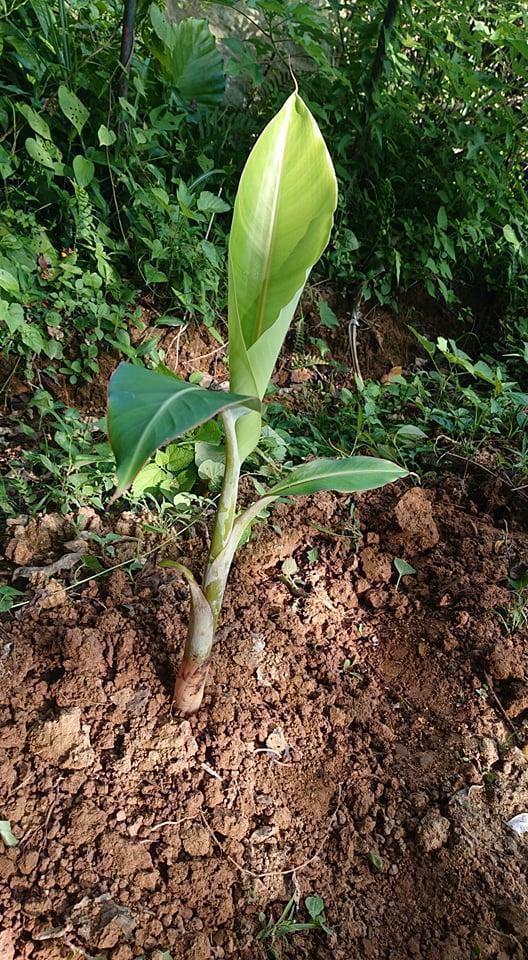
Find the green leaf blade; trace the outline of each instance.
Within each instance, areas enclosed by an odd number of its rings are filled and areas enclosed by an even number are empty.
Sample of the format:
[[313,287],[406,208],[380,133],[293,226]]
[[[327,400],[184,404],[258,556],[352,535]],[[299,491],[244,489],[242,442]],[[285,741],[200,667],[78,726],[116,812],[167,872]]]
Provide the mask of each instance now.
[[94,163],[89,159],[81,155],[76,155],[73,160],[73,169],[76,182],[80,187],[85,188],[89,185],[93,178],[95,171]]
[[50,140],[52,139],[49,127],[44,118],[26,103],[18,104],[18,109],[29,125],[32,130],[45,140]]
[[49,169],[54,170],[56,164],[49,152],[46,144],[42,139],[29,137],[25,141],[25,147],[31,159]]
[[19,292],[19,283],[16,276],[6,269],[0,268],[0,289],[7,291],[9,293],[15,294]]
[[110,443],[116,459],[118,480],[117,494],[121,493],[128,487],[147,460],[159,447],[194,428],[229,408],[243,406],[257,410],[261,407],[258,399],[221,391],[213,392],[174,377],[122,362],[110,379],[108,405],[108,431]]
[[[309,273],[328,243],[337,201],[337,184],[330,156],[316,122],[298,94],[294,92],[261,134],[250,155],[243,171],[236,198],[229,247],[229,363],[232,389],[263,397]],[[241,454],[244,459],[258,443],[260,424],[256,417],[247,417],[236,427]]]
[[89,117],[89,112],[77,95],[70,90],[66,86],[61,85],[58,90],[58,99],[60,108],[66,117],[74,127],[80,136],[81,132]]
[[115,143],[117,138],[115,132],[107,127],[108,126],[101,124],[98,130],[98,138],[100,146],[111,146]]
[[194,105],[204,108],[214,108],[222,102],[225,90],[225,77],[222,58],[206,19],[186,18],[177,23],[170,23],[156,4],[151,4],[150,15],[154,31],[162,45],[155,45],[155,53],[165,73],[186,101]]
[[408,471],[390,461],[371,457],[358,456],[337,460],[323,458],[314,460],[295,468],[282,480],[268,491],[266,495],[283,496],[306,495],[321,491],[330,490],[337,492],[350,493],[375,489],[408,476]]
[[393,562],[396,570],[400,577],[416,574],[416,569],[410,564],[402,558],[394,558]]

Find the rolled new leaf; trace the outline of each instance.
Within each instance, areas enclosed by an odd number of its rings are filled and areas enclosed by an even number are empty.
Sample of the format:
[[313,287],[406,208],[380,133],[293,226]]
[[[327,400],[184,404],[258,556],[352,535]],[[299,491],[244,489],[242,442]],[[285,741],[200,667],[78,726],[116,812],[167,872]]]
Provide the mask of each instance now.
[[324,458],[314,460],[295,468],[280,481],[267,491],[264,498],[312,494],[319,491],[332,491],[350,493],[374,489],[408,476],[407,470],[387,460],[364,456],[356,456],[339,460]]
[[116,459],[118,480],[117,495],[127,488],[146,461],[159,447],[191,430],[225,410],[239,406],[260,410],[260,403],[258,399],[221,391],[209,391],[174,377],[122,362],[112,376],[109,385],[107,426],[110,443]]
[[[229,247],[229,353],[230,385],[234,391],[263,398],[279,353],[310,271],[328,243],[337,201],[337,184],[330,156],[315,120],[298,94],[294,92],[261,134],[248,159],[242,174],[236,198]],[[237,435],[241,457],[245,458],[257,444],[260,436],[260,417],[250,414],[237,423]]]

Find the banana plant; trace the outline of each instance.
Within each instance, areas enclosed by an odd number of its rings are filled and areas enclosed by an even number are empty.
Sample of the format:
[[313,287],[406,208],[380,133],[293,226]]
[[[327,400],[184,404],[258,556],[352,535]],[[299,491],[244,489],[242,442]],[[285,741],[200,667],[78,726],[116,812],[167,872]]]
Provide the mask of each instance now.
[[308,276],[328,243],[337,201],[337,185],[332,162],[316,121],[296,90],[260,135],[244,167],[237,193],[229,242],[228,273],[229,391],[204,389],[170,374],[121,363],[109,384],[108,431],[117,464],[118,494],[126,489],[149,457],[164,444],[218,415],[222,418],[225,436],[225,471],[202,583],[182,564],[172,564],[188,583],[191,601],[188,636],[175,687],[173,705],[184,714],[195,713],[201,703],[228,576],[236,549],[251,523],[277,499],[329,490],[349,493],[372,489],[406,476],[407,471],[388,461],[362,456],[339,459],[314,459],[291,470],[258,500],[237,515],[238,487],[242,463],[260,443],[262,402],[276,362]]

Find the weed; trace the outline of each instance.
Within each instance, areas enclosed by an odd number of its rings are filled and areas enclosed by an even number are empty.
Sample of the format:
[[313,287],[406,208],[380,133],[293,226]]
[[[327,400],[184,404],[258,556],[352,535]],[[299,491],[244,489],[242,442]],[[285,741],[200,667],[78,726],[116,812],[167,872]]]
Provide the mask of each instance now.
[[354,678],[360,682],[363,678],[363,674],[359,672],[356,668],[358,663],[358,659],[357,655],[353,655],[352,658],[345,658],[342,665],[341,669],[341,673]]
[[435,343],[417,333],[419,341],[434,366],[397,376],[389,383],[367,382],[356,392],[342,387],[335,396],[317,386],[306,389],[303,405],[293,412],[273,399],[267,409],[268,422],[282,439],[290,457],[296,459],[314,451],[320,455],[366,451],[378,456],[400,459],[410,470],[436,468],[441,458],[466,461],[477,457],[484,448],[492,455],[495,469],[504,473],[514,487],[521,485],[528,472],[528,394],[517,381],[524,375],[522,368],[505,359],[500,363],[489,358],[474,361],[451,340],[439,337]]
[[517,630],[526,628],[528,625],[528,589],[525,588],[515,594],[511,603],[506,607],[499,610],[498,615],[508,635],[514,634]]
[[330,936],[332,931],[327,924],[323,900],[317,894],[305,898],[304,905],[310,920],[303,922],[299,922],[294,919],[296,912],[296,901],[294,896],[289,900],[278,919],[274,920],[272,916],[268,918],[264,913],[259,914],[262,927],[257,936],[257,941],[265,942],[272,960],[280,960],[281,956],[280,943],[295,934],[308,931],[320,931]]
[[398,576],[395,588],[398,592],[399,585],[403,577],[408,576],[415,575],[417,571],[413,566],[406,561],[400,558],[394,558],[393,562]]
[[384,863],[378,852],[376,850],[372,850],[368,852],[368,859],[371,865],[373,870],[377,873],[383,872],[384,868]]

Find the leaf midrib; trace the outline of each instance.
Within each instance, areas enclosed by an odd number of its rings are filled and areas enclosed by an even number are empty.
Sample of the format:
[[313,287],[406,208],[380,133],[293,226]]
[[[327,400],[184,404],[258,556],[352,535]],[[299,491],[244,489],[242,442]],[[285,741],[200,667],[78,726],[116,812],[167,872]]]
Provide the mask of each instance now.
[[[336,477],[346,479],[346,474],[340,469],[335,471],[325,471],[315,475],[311,475],[288,484],[286,479],[284,484],[279,487],[274,487],[269,490],[267,495],[280,495],[281,490],[293,490],[297,487],[320,480],[328,480]],[[374,467],[371,472],[383,473],[384,472],[390,472],[388,468]],[[365,466],[358,471],[358,474],[366,471]]]
[[272,258],[271,253],[274,243],[278,221],[277,213],[282,184],[282,174],[284,166],[287,143],[291,116],[290,115],[283,137],[280,164],[277,179],[277,185],[273,201],[272,216],[272,226],[270,232],[265,264],[264,275],[258,302],[256,320],[253,343],[257,341],[262,334],[262,329],[265,305],[270,281],[271,265]]

